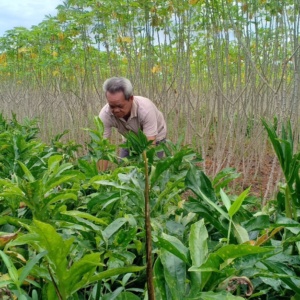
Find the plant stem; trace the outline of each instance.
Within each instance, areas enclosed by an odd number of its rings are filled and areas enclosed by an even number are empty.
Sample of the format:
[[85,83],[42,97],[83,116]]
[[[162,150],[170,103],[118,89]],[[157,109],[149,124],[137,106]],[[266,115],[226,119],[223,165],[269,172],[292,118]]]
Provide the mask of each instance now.
[[227,240],[227,246],[230,242],[230,236],[231,230],[232,218],[230,218],[228,231]]
[[148,163],[146,153],[144,150],[142,154],[143,158],[145,167],[145,189],[144,193],[145,199],[145,218],[146,240],[146,251],[147,273],[147,279],[148,299],[151,300],[155,300],[154,285],[153,279],[152,260],[152,243],[151,226],[150,213],[149,188],[148,167]]
[[63,300],[63,299],[62,295],[61,295],[56,282],[55,281],[55,280],[50,269],[49,265],[47,266],[51,279],[53,284],[58,298],[59,300]]
[[292,202],[290,190],[288,185],[286,186],[285,195],[285,207],[286,215],[287,217],[292,219],[292,213],[291,202]]

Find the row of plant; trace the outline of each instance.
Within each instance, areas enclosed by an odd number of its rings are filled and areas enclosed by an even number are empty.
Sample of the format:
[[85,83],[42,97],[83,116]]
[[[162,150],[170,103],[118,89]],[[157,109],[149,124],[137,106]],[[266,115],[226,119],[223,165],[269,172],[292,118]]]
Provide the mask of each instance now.
[[[277,199],[268,202],[267,206],[261,207],[258,199],[252,196],[249,188],[238,195],[231,194],[229,185],[239,175],[232,169],[223,169],[215,178],[209,179],[201,169],[201,157],[190,147],[169,142],[156,148],[151,147],[142,133],[137,136],[129,134],[125,146],[131,149],[130,157],[120,161],[116,154],[116,147],[103,138],[103,127],[99,118],[95,117],[95,129],[86,129],[91,141],[85,146],[88,150],[87,156],[77,157],[80,146],[71,141],[63,142],[63,134],[54,137],[48,145],[37,139],[38,130],[36,120],[26,120],[20,124],[14,114],[9,121],[0,114],[0,299],[104,299],[244,299],[297,299],[300,294],[299,224],[298,220],[299,198],[299,154],[293,154],[293,143],[290,125],[283,127],[281,139],[276,135],[276,126],[263,121],[280,162],[287,180],[279,189]],[[111,170],[101,173],[97,171],[96,162],[101,158],[111,161]],[[158,159],[155,152],[164,149],[166,156],[162,159]]]

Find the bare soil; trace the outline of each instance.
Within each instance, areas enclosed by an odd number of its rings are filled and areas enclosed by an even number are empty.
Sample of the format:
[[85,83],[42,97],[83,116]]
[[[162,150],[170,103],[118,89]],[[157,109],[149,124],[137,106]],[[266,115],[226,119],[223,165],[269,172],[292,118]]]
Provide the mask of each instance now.
[[[278,189],[278,182],[283,181],[282,172],[278,161],[275,155],[271,152],[265,155],[258,168],[256,161],[252,161],[249,169],[248,174],[242,174],[244,169],[241,162],[237,165],[229,165],[234,168],[242,175],[239,178],[234,180],[231,186],[236,193],[240,193],[244,190],[250,186],[250,194],[259,198],[264,202],[271,199],[275,196]],[[203,162],[205,164],[205,168],[209,177],[214,176],[211,172],[211,170],[215,170],[214,162],[208,155]]]

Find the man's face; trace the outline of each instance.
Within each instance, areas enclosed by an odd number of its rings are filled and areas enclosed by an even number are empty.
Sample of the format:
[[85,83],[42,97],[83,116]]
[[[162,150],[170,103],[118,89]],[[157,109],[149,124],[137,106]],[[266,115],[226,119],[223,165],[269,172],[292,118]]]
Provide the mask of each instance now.
[[126,100],[124,95],[123,92],[109,93],[108,91],[106,94],[107,101],[111,110],[111,111],[115,117],[120,118],[129,118],[131,111],[132,104],[133,100],[133,96],[128,100]]

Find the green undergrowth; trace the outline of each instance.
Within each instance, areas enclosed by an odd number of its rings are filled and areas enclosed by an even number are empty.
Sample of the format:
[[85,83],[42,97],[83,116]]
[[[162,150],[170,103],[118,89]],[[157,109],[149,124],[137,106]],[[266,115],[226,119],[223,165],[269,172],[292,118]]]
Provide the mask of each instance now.
[[[116,147],[103,138],[103,126],[99,118],[95,117],[93,129],[84,129],[91,140],[87,145],[76,145],[73,141],[61,142],[62,134],[53,138],[49,145],[37,140],[38,128],[35,121],[18,122],[15,115],[9,121],[0,114],[0,299],[69,299],[133,299],[205,299],[298,299],[300,292],[299,273],[300,269],[299,248],[300,235],[298,186],[299,182],[299,154],[294,154],[290,126],[284,127],[279,138],[276,133],[276,126],[262,121],[286,176],[286,183],[282,183],[276,198],[268,201],[266,206],[262,207],[259,199],[250,195],[250,188],[237,195],[232,192],[229,185],[239,176],[234,169],[224,169],[213,178],[209,178],[200,167],[201,156],[190,147],[168,142],[155,148],[151,146],[141,131],[137,136],[129,134],[123,147],[131,149],[129,158],[120,161],[116,154]],[[98,173],[97,164],[98,159],[108,159],[113,167],[107,171]],[[78,150],[83,146],[88,150],[85,156],[78,156]],[[158,159],[156,152],[163,150],[165,154],[162,159]]]

